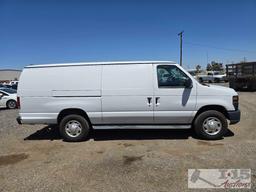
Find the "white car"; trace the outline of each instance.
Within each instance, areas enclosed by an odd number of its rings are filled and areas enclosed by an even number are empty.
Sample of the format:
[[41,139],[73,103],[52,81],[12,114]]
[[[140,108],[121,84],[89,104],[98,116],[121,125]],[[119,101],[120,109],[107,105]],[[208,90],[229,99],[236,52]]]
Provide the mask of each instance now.
[[0,88],[0,107],[9,108],[9,109],[13,109],[17,107],[17,91],[12,89],[6,88]]
[[228,125],[228,121],[232,124],[240,122],[240,112],[238,108],[238,94],[232,89],[226,87],[203,85],[198,82],[189,73],[176,63],[168,61],[127,61],[125,62],[102,62],[32,65],[25,67],[21,75],[18,90],[18,95],[20,102],[20,111],[17,119],[18,123],[31,124],[58,124],[61,135],[64,139],[70,141],[79,141],[84,140],[92,129],[186,129],[193,128],[199,137],[206,139],[219,139],[223,137],[227,131]]
[[220,74],[220,72],[216,71],[208,71],[206,75],[198,75],[198,78],[199,82],[207,82],[211,83],[216,82],[214,83],[224,82],[222,81],[226,82],[227,80],[227,79],[225,74]]

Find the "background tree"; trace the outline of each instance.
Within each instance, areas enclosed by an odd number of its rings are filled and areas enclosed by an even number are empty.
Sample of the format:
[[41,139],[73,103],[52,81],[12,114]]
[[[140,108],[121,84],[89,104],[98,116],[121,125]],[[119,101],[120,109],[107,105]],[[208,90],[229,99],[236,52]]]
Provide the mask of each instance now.
[[224,70],[223,65],[223,63],[220,63],[213,61],[212,60],[211,64],[207,64],[207,71],[223,71]]
[[198,75],[199,71],[200,73],[201,67],[200,65],[196,65],[196,72]]
[[212,71],[212,65],[208,63],[206,69],[208,71]]

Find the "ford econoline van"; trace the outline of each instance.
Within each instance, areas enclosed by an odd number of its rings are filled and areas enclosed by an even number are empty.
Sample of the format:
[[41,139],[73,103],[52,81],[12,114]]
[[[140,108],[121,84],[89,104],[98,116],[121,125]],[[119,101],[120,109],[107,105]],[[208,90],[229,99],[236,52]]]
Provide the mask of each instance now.
[[223,137],[227,130],[228,124],[234,124],[240,121],[240,111],[238,107],[238,94],[232,89],[219,86],[201,84],[179,65],[169,61],[134,61],[130,62],[102,62],[58,64],[30,65],[25,67],[21,75],[18,90],[18,103],[20,107],[19,117],[17,119],[18,123],[23,124],[54,124],[58,125],[60,133],[64,140],[69,141],[80,141],[86,139],[90,130],[95,129],[188,129],[192,128],[200,138],[207,139],[219,139]]

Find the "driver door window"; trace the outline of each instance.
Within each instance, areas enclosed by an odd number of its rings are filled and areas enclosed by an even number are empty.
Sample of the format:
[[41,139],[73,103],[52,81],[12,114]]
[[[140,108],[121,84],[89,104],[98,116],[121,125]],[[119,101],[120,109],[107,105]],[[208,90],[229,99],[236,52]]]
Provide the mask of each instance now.
[[174,65],[161,65],[157,66],[157,68],[158,88],[164,88],[179,87],[183,87],[185,86],[185,82],[190,78],[187,75],[176,66]]

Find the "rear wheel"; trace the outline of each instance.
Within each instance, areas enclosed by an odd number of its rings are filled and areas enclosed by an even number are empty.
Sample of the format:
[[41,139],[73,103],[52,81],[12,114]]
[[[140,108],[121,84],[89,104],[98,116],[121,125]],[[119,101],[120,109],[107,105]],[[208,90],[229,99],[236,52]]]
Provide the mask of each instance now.
[[85,140],[88,136],[90,128],[89,124],[85,118],[83,116],[74,114],[72,115],[68,115],[63,118],[60,123],[59,127],[61,136],[62,136],[65,141],[67,141],[76,142]]
[[15,100],[9,100],[6,105],[8,109],[15,109],[17,106],[17,104]]
[[228,124],[227,123],[226,117],[220,112],[213,110],[209,110],[211,111],[206,111],[202,113],[197,116],[194,122],[194,128],[196,133],[200,138],[209,140],[213,140],[220,139],[224,136],[227,131]]

